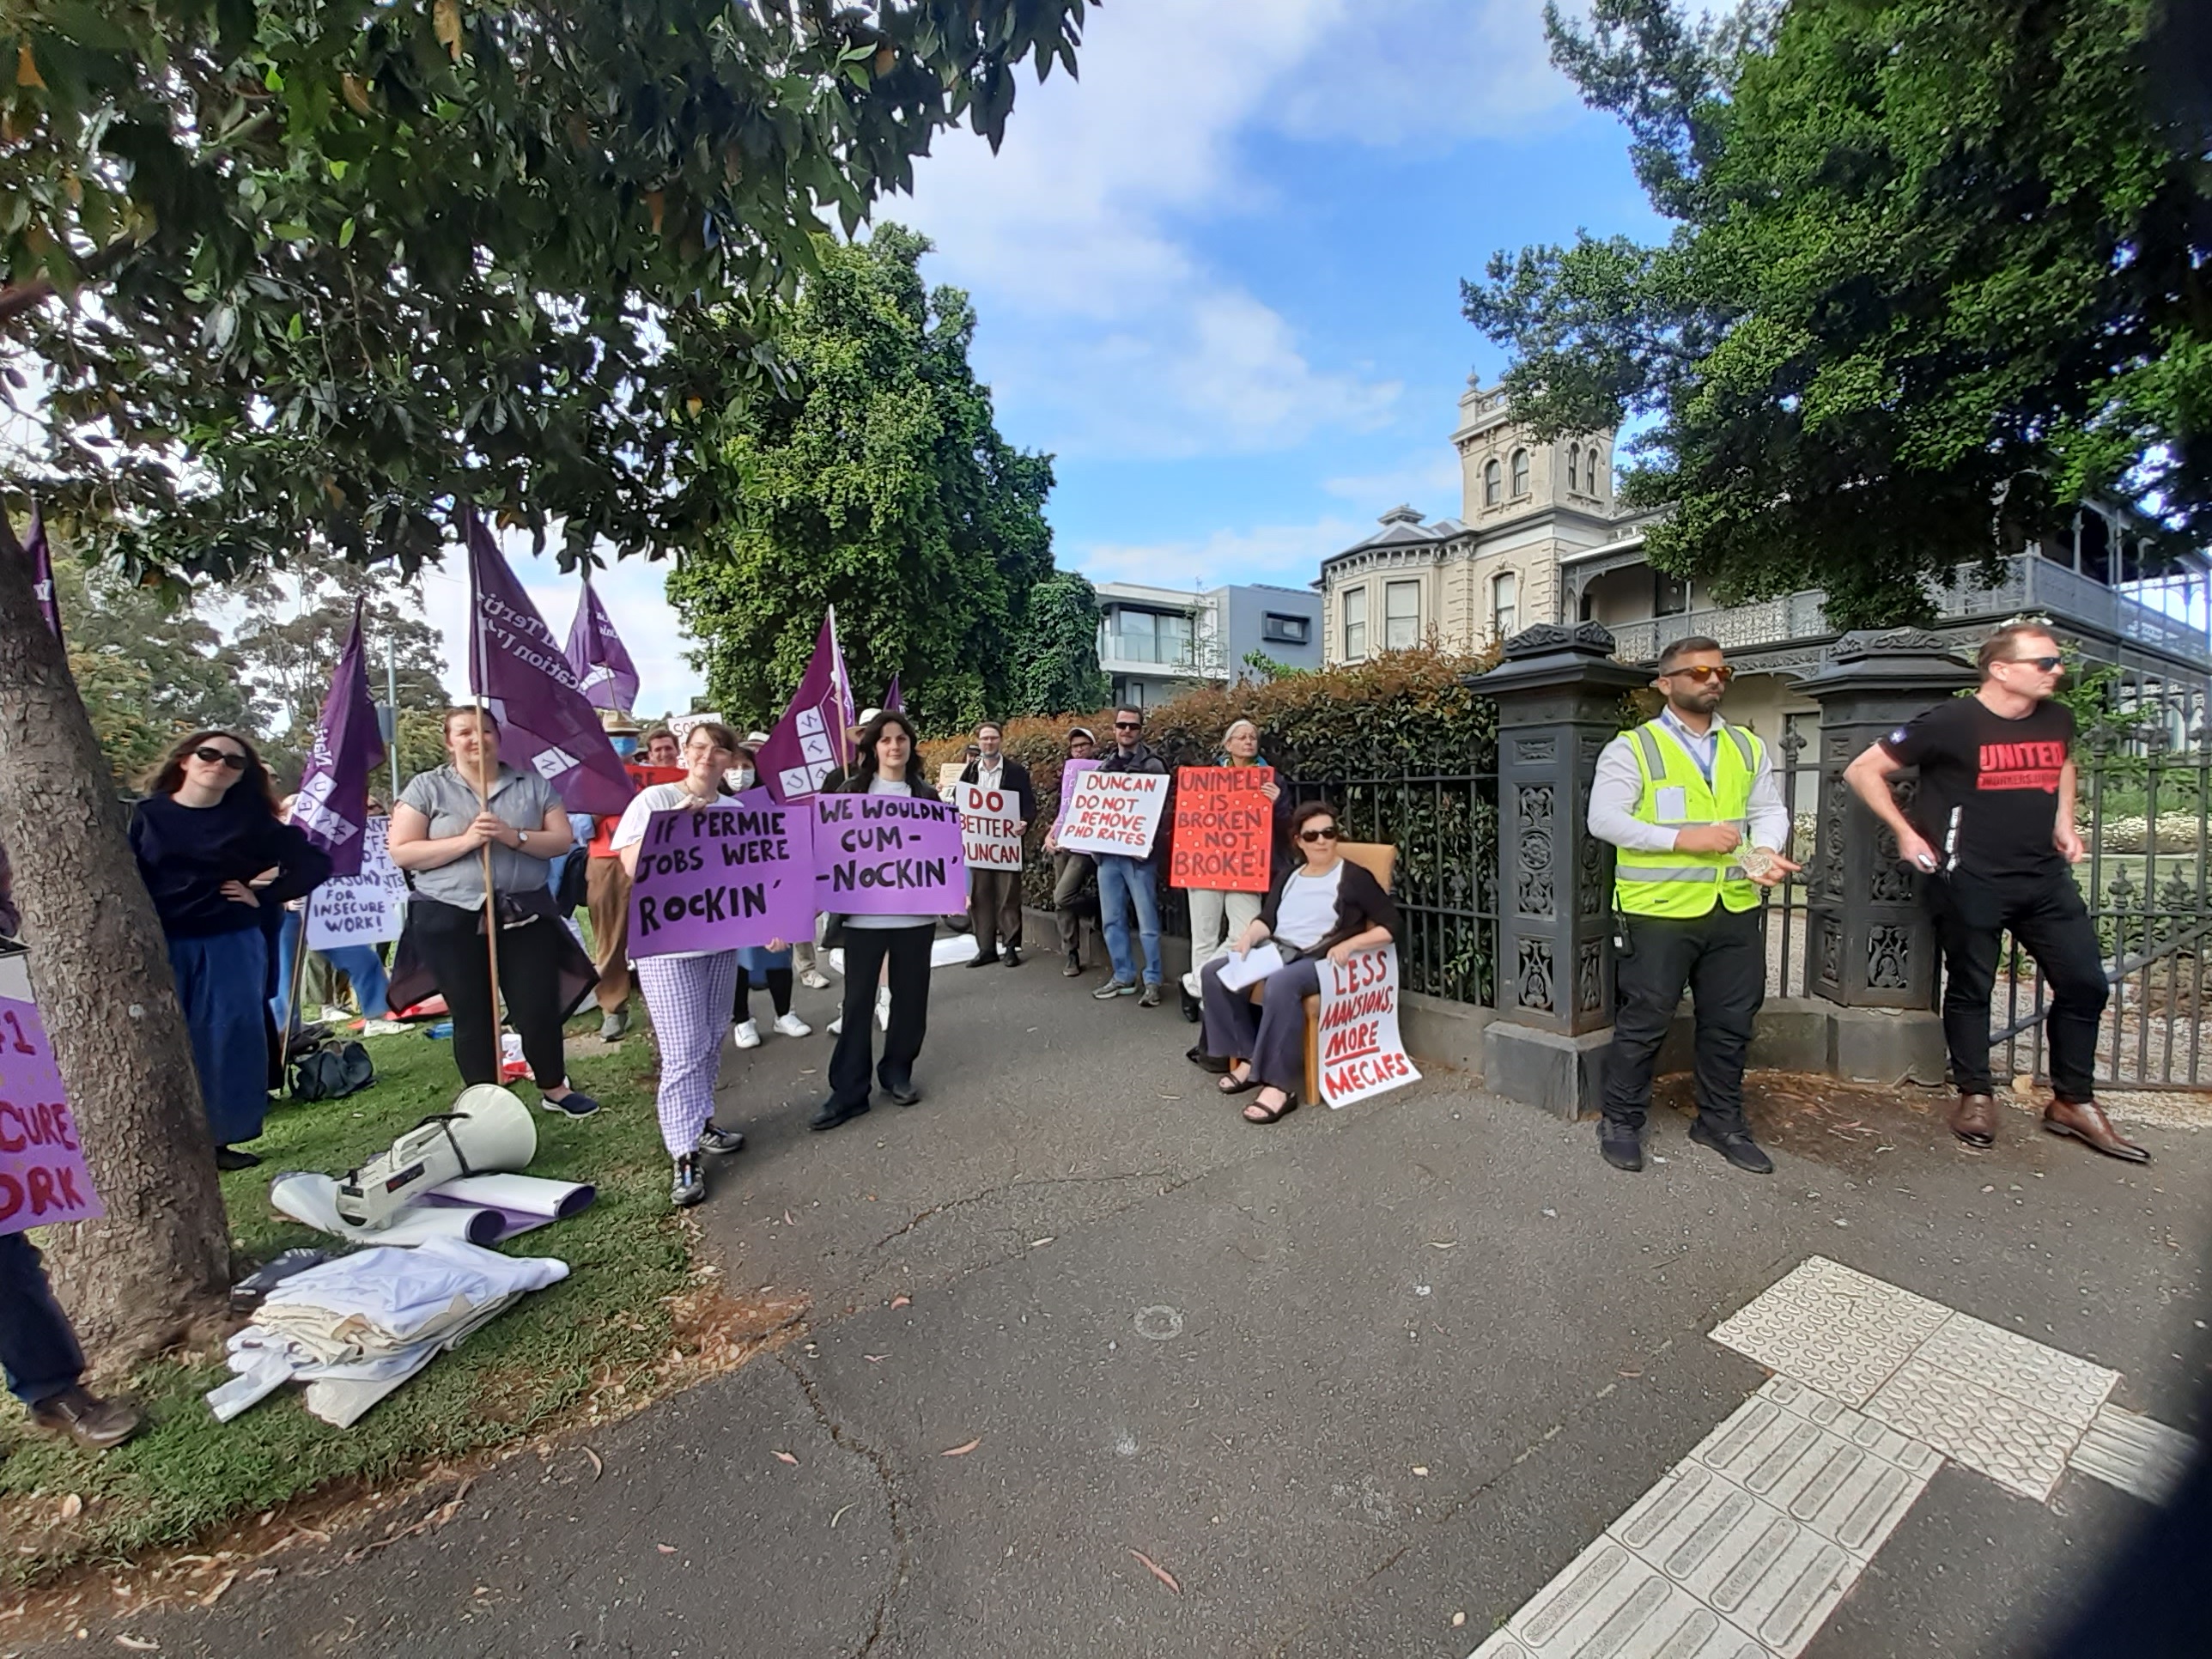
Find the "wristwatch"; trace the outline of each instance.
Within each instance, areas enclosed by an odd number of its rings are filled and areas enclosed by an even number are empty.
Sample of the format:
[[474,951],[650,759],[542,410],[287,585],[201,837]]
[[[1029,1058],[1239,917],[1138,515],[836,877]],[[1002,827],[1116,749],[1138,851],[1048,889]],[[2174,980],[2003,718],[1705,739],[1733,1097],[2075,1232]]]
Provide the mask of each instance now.
[[526,830],[518,831],[518,847],[526,847],[529,837],[529,832]]

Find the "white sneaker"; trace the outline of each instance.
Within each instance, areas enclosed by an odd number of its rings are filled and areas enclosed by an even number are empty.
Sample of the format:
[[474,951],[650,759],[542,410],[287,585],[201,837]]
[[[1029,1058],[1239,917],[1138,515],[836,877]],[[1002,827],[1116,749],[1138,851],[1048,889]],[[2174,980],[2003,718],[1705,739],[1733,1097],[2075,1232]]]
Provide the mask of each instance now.
[[740,1049],[750,1049],[761,1047],[762,1038],[756,1022],[749,1019],[735,1024],[732,1039],[735,1046]]
[[834,1036],[842,1034],[842,1013],[830,1021],[826,1028],[828,1033]]
[[890,994],[887,987],[880,987],[878,991],[875,1005],[875,1014],[879,1028],[887,1033],[890,1014]]
[[802,1037],[811,1034],[812,1028],[793,1012],[787,1012],[780,1016],[775,1020],[773,1028],[778,1034],[791,1037]]
[[800,974],[799,983],[813,989],[829,988],[832,981],[816,968],[810,967]]

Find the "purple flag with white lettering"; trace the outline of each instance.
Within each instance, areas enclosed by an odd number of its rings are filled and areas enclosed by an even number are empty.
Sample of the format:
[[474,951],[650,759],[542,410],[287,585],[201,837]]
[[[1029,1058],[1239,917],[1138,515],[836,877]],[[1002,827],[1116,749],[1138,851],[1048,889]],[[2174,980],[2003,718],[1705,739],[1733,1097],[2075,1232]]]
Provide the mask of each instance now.
[[903,712],[899,675],[895,672],[884,691],[880,708],[886,712]]
[[470,676],[471,691],[488,699],[501,726],[500,757],[516,769],[533,769],[554,787],[570,811],[603,815],[620,815],[635,794],[635,788],[559,645],[475,513],[464,511],[465,534],[469,550],[472,606]]
[[384,747],[366,672],[362,623],[362,602],[357,600],[352,624],[323,706],[292,815],[292,823],[330,855],[334,876],[351,878],[361,874],[368,779],[384,756]]
[[38,605],[50,629],[58,641],[63,637],[61,619],[58,603],[48,540],[40,510],[34,501],[23,547],[31,560],[33,585]]
[[760,779],[781,805],[806,799],[818,792],[830,772],[850,765],[846,729],[855,722],[855,709],[845,665],[836,637],[833,607],[825,616],[811,661],[787,710],[755,757]]
[[586,579],[569,632],[565,653],[586,699],[597,708],[629,713],[634,707],[640,686],[639,674],[594,588]]

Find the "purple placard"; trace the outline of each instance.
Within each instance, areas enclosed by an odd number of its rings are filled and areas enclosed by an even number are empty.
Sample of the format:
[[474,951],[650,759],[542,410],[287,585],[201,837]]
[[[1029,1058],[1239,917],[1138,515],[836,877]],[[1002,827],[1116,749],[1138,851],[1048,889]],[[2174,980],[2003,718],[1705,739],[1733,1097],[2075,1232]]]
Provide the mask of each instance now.
[[823,912],[842,915],[938,915],[964,912],[968,901],[964,846],[959,812],[949,803],[904,797],[837,793],[815,796],[816,907]]
[[1097,769],[1103,763],[1098,758],[1071,759],[1064,762],[1060,799],[1054,827],[1055,836],[1064,826],[1067,810],[1074,791],[1076,781],[1082,773]]
[[805,805],[783,806],[758,787],[696,812],[683,808],[653,813],[640,847],[630,905],[629,949],[635,957],[731,949],[812,939],[815,912],[811,823]]
[[0,997],[0,1235],[16,1233],[31,1227],[90,1219],[106,1212],[91,1182],[58,1070],[34,1004]]

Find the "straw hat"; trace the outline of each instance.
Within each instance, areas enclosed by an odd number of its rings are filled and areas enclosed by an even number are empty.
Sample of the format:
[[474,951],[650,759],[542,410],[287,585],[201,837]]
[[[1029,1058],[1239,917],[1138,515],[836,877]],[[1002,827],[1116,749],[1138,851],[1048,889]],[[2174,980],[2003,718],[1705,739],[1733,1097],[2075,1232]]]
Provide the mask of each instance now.
[[641,728],[629,712],[619,710],[602,710],[599,714],[604,732],[611,736],[635,736],[640,734]]

